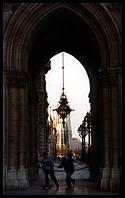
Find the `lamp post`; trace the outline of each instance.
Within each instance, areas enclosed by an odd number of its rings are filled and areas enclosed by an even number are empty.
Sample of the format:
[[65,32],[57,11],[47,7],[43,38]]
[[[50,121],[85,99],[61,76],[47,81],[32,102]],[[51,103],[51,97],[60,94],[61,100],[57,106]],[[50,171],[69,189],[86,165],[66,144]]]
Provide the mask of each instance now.
[[91,134],[91,112],[88,113],[88,111],[85,117],[86,126],[86,130],[88,134],[88,149],[90,149],[90,140],[91,136],[90,138]]
[[85,127],[86,124],[84,120],[83,121],[82,123],[78,129],[79,136],[82,138],[82,143],[81,156],[81,160],[84,161],[85,151],[85,143],[86,129],[86,125]]
[[62,78],[63,76],[63,81],[62,94],[61,94],[59,103],[56,109],[53,110],[56,110],[57,114],[59,115],[62,120],[63,127],[64,129],[65,122],[65,118],[69,115],[71,111],[73,111],[68,104],[69,103],[66,96],[64,92],[64,53],[62,53],[62,76],[63,74]]
[[87,126],[89,134],[89,148],[90,150],[91,141],[90,143],[91,133],[91,113],[89,113],[88,116],[88,124],[87,122],[88,125]]
[[59,104],[56,109],[53,110],[56,110],[57,114],[59,115],[62,120],[63,128],[65,124],[65,118],[69,115],[71,111],[74,111],[69,107],[66,95],[64,93],[64,91],[63,91],[60,98]]
[[[56,109],[53,109],[53,111],[56,111],[59,116],[62,120],[63,128],[63,136],[65,135],[64,134],[65,130],[64,132],[65,124],[65,118],[69,115],[72,110],[73,112],[73,109],[71,109],[68,103],[69,103],[66,96],[64,92],[64,53],[62,53],[62,67],[63,81],[62,94],[61,94],[59,103]],[[62,144],[64,143],[63,141]],[[65,138],[63,137],[63,139]]]

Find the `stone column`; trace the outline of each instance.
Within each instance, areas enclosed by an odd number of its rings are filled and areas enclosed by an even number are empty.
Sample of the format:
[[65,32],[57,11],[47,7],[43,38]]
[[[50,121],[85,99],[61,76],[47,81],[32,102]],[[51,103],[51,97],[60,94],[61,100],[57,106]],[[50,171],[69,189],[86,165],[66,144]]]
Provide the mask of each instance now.
[[28,111],[29,113],[29,139],[28,137],[29,143],[29,154],[27,164],[28,162],[29,172],[29,179],[32,180],[36,179],[36,170],[37,172],[36,165],[36,159],[38,158],[37,153],[38,149],[38,142],[37,137],[38,129],[37,129],[39,124],[38,121],[38,110],[40,109],[37,109],[38,105],[38,93],[36,91],[35,82],[34,84],[34,79],[32,79],[32,76],[29,76],[28,91],[29,95],[29,99],[28,103],[29,107]]
[[46,152],[45,140],[44,127],[45,129],[44,125],[45,127],[45,119],[44,115],[45,111],[44,112],[45,108],[44,102],[45,96],[45,75],[43,71],[40,74],[40,79],[39,83],[40,81],[39,90],[39,124],[40,126],[39,131],[40,129],[39,134],[41,136],[37,137],[39,138],[39,153],[42,154],[45,150]]
[[30,176],[31,180],[35,180],[36,178],[36,166],[35,168],[36,158],[39,156],[36,156],[37,152],[37,150],[36,146],[38,146],[37,141],[37,124],[38,126],[37,119],[37,112],[38,112],[37,108],[38,104],[37,97],[37,93],[35,92],[32,96],[30,107],[30,115],[31,119],[30,130]]
[[16,176],[17,172],[18,156],[18,125],[17,127],[18,122],[17,105],[17,83],[16,76],[15,72],[9,72],[7,73],[6,73],[7,91],[8,91],[7,98],[8,99],[7,104],[7,116],[8,124],[7,122],[8,128],[8,134],[7,141],[6,143],[8,147],[7,154],[7,166],[6,185],[6,189],[16,189],[18,185]]
[[6,162],[7,164],[6,155],[7,151],[6,153],[6,148],[7,144],[6,146],[7,138],[6,140],[7,132],[6,127],[7,129],[6,124],[7,123],[6,116],[6,107],[7,103],[6,100],[7,102],[6,88],[7,90],[5,82],[3,80],[3,190],[5,190],[6,180],[6,164],[7,166]]
[[112,105],[112,145],[112,153],[113,157],[112,162],[111,176],[110,185],[110,190],[113,192],[119,192],[120,188],[120,177],[119,160],[119,137],[118,118],[119,114],[118,109],[118,96],[119,98],[118,92],[119,94],[118,85],[118,77],[116,73],[115,75],[115,70],[113,73],[113,70],[110,74],[111,89]]
[[118,97],[119,101],[118,99],[119,107],[118,121],[119,137],[120,137],[119,140],[119,159],[120,175],[120,193],[122,193],[124,191],[123,186],[123,154],[122,152],[124,141],[122,137],[123,132],[122,129],[122,70],[120,66],[119,71],[119,76],[118,74],[119,78],[119,82],[118,84],[119,90]]
[[18,102],[19,120],[19,134],[18,132],[19,140],[19,156],[17,177],[18,181],[18,188],[20,189],[24,189],[28,187],[29,186],[28,177],[28,169],[26,169],[26,157],[28,142],[27,135],[29,132],[28,130],[27,132],[28,115],[28,111],[27,113],[26,108],[28,104],[26,103],[27,101],[27,84],[27,80],[25,76],[26,75],[22,73],[18,75],[17,83],[18,82],[17,86],[18,90]]
[[47,110],[48,106],[47,97],[46,89],[45,74],[45,70],[43,69],[40,74],[39,85],[39,138],[38,136],[39,140],[38,139],[39,143],[39,153],[42,153],[48,149],[47,146],[47,142],[48,136],[46,128],[47,126],[47,122],[48,114]]
[[50,62],[48,62],[42,69],[40,73],[39,79],[37,83],[38,90],[37,91],[39,98],[39,107],[38,105],[39,113],[38,111],[39,118],[38,116],[39,123],[38,140],[38,144],[39,146],[38,151],[38,155],[40,152],[40,154],[47,150],[48,148],[48,143],[47,145],[48,138],[48,134],[47,130],[48,126],[48,104],[47,99],[46,84],[45,75],[48,71],[50,68]]
[[102,170],[101,187],[101,190],[104,191],[109,191],[110,187],[110,160],[109,162],[110,156],[110,125],[110,103],[109,86],[109,80],[107,74],[107,72],[103,72],[101,77],[102,85],[102,86],[103,104],[102,102],[103,106],[103,125],[104,133],[103,131],[104,137],[104,167]]

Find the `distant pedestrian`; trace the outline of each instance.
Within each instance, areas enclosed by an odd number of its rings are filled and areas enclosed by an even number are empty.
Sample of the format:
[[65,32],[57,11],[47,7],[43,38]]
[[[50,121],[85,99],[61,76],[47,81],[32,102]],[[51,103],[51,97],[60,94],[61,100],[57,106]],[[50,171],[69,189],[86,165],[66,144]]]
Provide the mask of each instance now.
[[[71,176],[74,172],[74,166],[72,157],[72,153],[68,153],[68,155],[67,156],[62,158],[62,160],[61,164],[57,167],[60,168],[64,167],[64,169],[66,173],[66,182],[67,186],[66,190],[70,190],[68,191],[72,190],[75,184],[75,179],[71,178]],[[73,183],[73,187],[72,185]]]
[[45,179],[46,185],[44,186],[45,190],[48,186],[49,188],[49,174],[51,178],[54,182],[57,188],[57,191],[59,189],[59,185],[55,175],[54,172],[54,163],[52,159],[52,158],[49,157],[47,152],[44,152],[43,154],[43,158],[41,162],[44,174],[45,174]]

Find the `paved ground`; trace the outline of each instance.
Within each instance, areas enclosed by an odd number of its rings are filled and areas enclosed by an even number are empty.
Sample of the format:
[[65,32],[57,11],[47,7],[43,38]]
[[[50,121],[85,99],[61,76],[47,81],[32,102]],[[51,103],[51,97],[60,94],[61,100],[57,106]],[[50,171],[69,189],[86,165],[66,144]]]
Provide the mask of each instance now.
[[74,190],[70,192],[68,192],[65,190],[66,186],[65,179],[65,173],[63,169],[61,168],[62,169],[57,168],[58,164],[59,163],[56,163],[54,168],[55,170],[55,174],[58,180],[60,187],[58,191],[57,191],[55,186],[51,180],[50,182],[52,185],[52,189],[46,190],[43,189],[42,186],[44,184],[44,180],[42,179],[43,177],[44,179],[42,170],[40,168],[38,180],[33,182],[32,183],[28,189],[20,191],[6,191],[2,194],[5,195],[67,195],[65,194],[74,195],[117,195],[116,193],[106,192],[101,192],[98,187],[97,184],[94,183],[89,180],[89,176],[90,172],[89,173],[89,168],[86,168],[86,164],[83,164],[75,163],[75,170],[76,170],[72,176],[72,178],[75,178],[76,180]]

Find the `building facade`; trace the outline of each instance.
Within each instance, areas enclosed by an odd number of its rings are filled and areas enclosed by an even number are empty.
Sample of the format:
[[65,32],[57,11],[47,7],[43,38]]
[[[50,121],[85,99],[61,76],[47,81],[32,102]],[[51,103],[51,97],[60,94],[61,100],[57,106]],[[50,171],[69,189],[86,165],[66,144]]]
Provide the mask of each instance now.
[[71,141],[71,148],[72,152],[76,154],[80,154],[82,148],[81,143],[81,141],[77,138],[72,138]]

